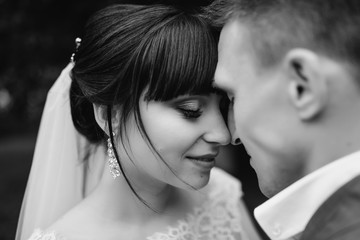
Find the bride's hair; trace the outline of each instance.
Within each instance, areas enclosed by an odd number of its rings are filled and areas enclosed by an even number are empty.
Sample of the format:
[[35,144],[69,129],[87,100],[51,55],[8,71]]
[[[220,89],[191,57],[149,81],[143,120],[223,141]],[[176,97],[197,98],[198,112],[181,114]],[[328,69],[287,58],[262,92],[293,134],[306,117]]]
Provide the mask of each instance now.
[[113,5],[98,12],[87,22],[81,44],[75,56],[75,65],[72,71],[71,102],[72,116],[76,129],[92,142],[98,142],[104,139],[104,134],[95,121],[92,103],[110,106],[119,106],[122,113],[121,125],[125,123],[130,112],[135,111],[139,125],[142,130],[141,119],[139,112],[139,100],[142,93],[146,90],[146,100],[165,101],[184,94],[206,93],[210,91],[217,60],[217,42],[216,35],[202,17],[197,13],[171,6],[155,5],[151,6],[131,5]]
[[98,12],[87,22],[81,44],[75,55],[75,64],[72,70],[72,83],[70,92],[71,110],[73,121],[76,129],[90,141],[96,143],[102,142],[106,136],[101,128],[97,124],[94,117],[93,103],[108,106],[108,124],[111,129],[111,112],[118,111],[122,112],[119,128],[113,130],[118,132],[122,142],[126,136],[125,123],[130,114],[134,113],[137,125],[144,138],[151,147],[157,153],[148,137],[141,120],[139,109],[139,102],[141,95],[145,92],[145,100],[166,101],[181,95],[209,93],[212,89],[212,83],[217,61],[217,35],[202,16],[196,11],[163,5],[152,5],[148,6],[136,5],[113,5]]

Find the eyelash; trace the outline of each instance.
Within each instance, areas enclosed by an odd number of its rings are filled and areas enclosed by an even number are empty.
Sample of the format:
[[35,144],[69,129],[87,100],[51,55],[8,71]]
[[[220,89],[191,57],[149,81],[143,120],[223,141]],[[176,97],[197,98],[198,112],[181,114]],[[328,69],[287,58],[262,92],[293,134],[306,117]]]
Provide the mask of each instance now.
[[202,113],[203,112],[199,109],[195,110],[191,110],[178,107],[178,109],[183,115],[186,119],[196,119],[200,117]]

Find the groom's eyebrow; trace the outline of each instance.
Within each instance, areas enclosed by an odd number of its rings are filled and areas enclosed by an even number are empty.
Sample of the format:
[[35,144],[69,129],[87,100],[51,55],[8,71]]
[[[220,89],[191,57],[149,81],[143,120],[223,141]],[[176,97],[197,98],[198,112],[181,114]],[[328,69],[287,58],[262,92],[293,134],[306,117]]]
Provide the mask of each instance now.
[[221,87],[219,87],[219,86],[215,80],[214,77],[211,84],[212,86],[212,88],[217,89],[220,91],[225,92],[227,91]]
[[214,80],[214,78],[211,85],[212,87],[212,92],[213,92],[220,95],[226,95],[226,93],[223,89],[219,88]]
[[212,82],[211,84],[213,88],[218,89],[220,88],[216,85],[218,84],[216,83],[214,78],[213,77]]
[[224,91],[220,88],[219,87],[213,78],[211,85],[214,90],[219,91]]
[[228,86],[221,86],[221,88],[215,80],[214,78],[212,81],[212,88],[217,89],[217,91],[219,91],[229,96],[230,93],[231,95],[233,91],[230,87],[229,89]]

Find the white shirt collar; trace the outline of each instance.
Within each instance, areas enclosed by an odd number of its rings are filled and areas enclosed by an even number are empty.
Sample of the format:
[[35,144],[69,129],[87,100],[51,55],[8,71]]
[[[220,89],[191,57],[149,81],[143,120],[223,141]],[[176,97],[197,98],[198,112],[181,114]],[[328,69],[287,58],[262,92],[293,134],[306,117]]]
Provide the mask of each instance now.
[[329,197],[337,190],[351,180],[360,174],[360,150],[333,162],[317,170],[294,183],[255,209],[254,214],[258,222],[263,229],[272,240],[295,239],[294,236],[299,236],[304,230],[308,222],[315,212],[325,201]]

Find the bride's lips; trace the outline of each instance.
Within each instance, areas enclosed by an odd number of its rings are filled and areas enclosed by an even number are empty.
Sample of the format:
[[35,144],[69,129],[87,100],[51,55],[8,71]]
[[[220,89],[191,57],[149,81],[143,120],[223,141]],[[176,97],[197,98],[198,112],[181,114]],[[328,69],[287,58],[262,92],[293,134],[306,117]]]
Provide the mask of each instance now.
[[215,166],[215,157],[219,154],[215,153],[217,154],[209,154],[193,156],[187,156],[187,158],[191,160],[194,163],[199,166],[203,168],[211,168]]

